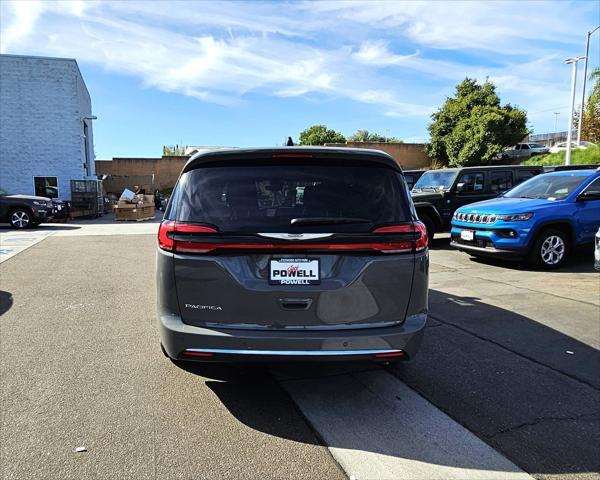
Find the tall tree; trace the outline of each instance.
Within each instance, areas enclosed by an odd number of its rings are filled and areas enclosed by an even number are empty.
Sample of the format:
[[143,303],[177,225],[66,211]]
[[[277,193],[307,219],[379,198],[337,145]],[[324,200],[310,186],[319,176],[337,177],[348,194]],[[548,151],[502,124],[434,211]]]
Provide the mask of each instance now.
[[495,160],[504,148],[520,141],[528,134],[526,113],[508,104],[502,107],[494,85],[487,81],[482,84],[473,79],[465,78],[456,88],[456,96],[447,99],[443,106],[432,116],[432,122],[429,126],[430,141],[425,147],[428,154],[435,161],[443,165],[458,166],[489,164]]
[[322,145],[326,143],[342,143],[346,142],[345,137],[340,133],[328,128],[324,125],[314,125],[301,132],[299,137],[300,145]]
[[387,137],[380,135],[376,133],[372,133],[367,130],[357,130],[355,133],[348,137],[348,141],[357,142],[381,142],[402,143],[402,140],[395,137]]
[[[595,143],[600,143],[600,68],[596,68],[590,75],[590,81],[595,81],[590,95],[586,103],[585,109],[583,113],[583,121],[581,139]],[[578,125],[579,118],[576,118],[576,128]]]

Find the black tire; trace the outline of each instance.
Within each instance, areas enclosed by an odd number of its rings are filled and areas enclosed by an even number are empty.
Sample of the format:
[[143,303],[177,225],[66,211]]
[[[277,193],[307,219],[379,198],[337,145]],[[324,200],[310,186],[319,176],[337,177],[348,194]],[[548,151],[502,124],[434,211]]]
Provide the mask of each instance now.
[[30,211],[26,209],[15,209],[10,212],[9,217],[9,222],[12,228],[20,229],[24,229],[32,226],[33,222],[33,217]]
[[564,264],[569,252],[570,243],[565,233],[559,230],[548,228],[539,233],[535,240],[533,245],[529,253],[528,259],[531,265],[538,268],[549,269],[554,269],[558,268]]
[[435,232],[436,232],[435,223],[432,218],[428,215],[426,214],[422,214],[424,215],[419,215],[419,218],[421,222],[425,225],[427,232],[428,240],[428,244],[431,245],[434,238]]

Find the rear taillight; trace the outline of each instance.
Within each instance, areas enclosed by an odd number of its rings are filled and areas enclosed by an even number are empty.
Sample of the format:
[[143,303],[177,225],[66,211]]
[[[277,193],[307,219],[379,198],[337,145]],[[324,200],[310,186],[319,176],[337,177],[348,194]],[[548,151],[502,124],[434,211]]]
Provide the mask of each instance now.
[[[397,225],[381,227],[374,230],[373,233],[393,234],[396,233],[415,233],[419,236],[413,241],[402,242],[402,244],[408,244],[409,250],[421,251],[427,248],[428,242],[426,227],[422,222],[418,221],[411,224]],[[393,252],[385,252],[389,254]]]
[[[214,238],[209,239],[210,234],[219,233],[214,228],[205,226],[181,223],[166,220],[161,223],[158,234],[159,247],[164,250],[176,253],[190,253],[203,254],[217,251],[269,251],[273,250],[286,251],[356,252],[375,252],[388,254],[405,253],[424,250],[427,246],[427,236],[425,226],[420,222],[410,224],[380,227],[371,232],[377,234],[410,234],[414,238],[384,241],[380,237],[371,241],[362,241],[338,243],[305,243],[300,241],[288,243],[241,243],[222,241],[218,241]],[[202,238],[202,234],[208,234],[204,242]],[[186,235],[194,235],[193,238],[186,239]]]
[[196,242],[175,240],[172,236],[178,233],[189,234],[195,234],[218,233],[214,228],[198,225],[179,223],[174,221],[166,220],[160,224],[158,234],[158,242],[161,249],[174,252],[186,252],[205,253],[210,250],[199,248],[202,244]]
[[159,225],[158,238],[159,247],[164,250],[169,251],[173,251],[175,243],[175,241],[168,235],[175,232],[175,222],[173,221],[165,220]]

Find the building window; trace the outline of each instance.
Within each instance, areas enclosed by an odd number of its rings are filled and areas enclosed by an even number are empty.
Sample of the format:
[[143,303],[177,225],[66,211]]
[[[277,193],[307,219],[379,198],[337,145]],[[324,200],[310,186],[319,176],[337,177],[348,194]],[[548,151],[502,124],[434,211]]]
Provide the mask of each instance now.
[[34,181],[35,195],[44,197],[53,198],[58,198],[58,177],[54,176],[34,176]]

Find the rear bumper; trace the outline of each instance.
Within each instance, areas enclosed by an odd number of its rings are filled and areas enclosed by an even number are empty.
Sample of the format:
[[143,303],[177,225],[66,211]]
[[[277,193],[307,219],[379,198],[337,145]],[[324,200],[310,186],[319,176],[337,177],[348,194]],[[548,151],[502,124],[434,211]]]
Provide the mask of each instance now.
[[166,352],[172,359],[221,362],[336,361],[369,360],[381,361],[412,358],[416,353],[420,345],[427,317],[426,313],[409,316],[403,324],[390,327],[332,331],[255,331],[196,327],[184,324],[178,316],[159,316],[160,338]]

